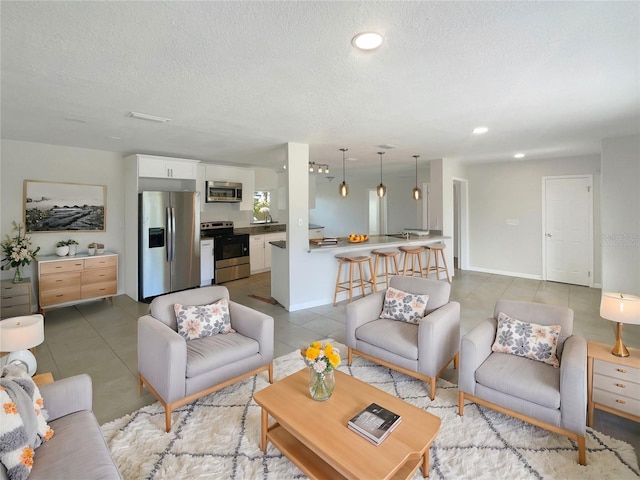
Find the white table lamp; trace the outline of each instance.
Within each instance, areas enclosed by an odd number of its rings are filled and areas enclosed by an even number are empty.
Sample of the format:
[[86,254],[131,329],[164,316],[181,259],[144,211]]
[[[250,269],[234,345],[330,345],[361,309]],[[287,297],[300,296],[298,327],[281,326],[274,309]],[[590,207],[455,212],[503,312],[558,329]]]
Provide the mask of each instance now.
[[616,343],[612,350],[612,354],[617,356],[624,357],[629,356],[629,352],[622,342],[622,323],[635,324],[640,324],[640,297],[626,294],[609,292],[604,292],[601,299],[600,316],[606,319],[617,322],[617,334]]
[[34,375],[37,368],[36,358],[29,349],[41,344],[44,340],[44,318],[40,313],[35,315],[14,317],[0,321],[0,352],[10,352],[7,360],[7,364],[16,364],[24,367],[30,375]]

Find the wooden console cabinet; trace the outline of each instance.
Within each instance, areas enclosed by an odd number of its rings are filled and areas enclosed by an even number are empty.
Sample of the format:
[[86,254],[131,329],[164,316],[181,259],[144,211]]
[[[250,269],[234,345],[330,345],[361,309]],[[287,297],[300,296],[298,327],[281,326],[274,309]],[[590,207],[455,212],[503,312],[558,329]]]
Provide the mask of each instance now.
[[94,256],[80,255],[73,257],[43,257],[37,259],[38,267],[39,305],[40,312],[44,314],[45,309],[57,306],[64,306],[90,299],[109,298],[113,301],[113,296],[117,293],[118,263],[118,255],[109,253]]

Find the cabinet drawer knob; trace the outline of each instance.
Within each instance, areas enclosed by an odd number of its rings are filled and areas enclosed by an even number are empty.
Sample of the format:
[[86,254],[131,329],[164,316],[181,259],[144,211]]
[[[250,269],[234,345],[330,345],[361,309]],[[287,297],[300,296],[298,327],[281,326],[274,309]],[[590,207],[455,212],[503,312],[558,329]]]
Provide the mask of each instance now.
[[626,404],[626,402],[624,400],[616,399],[616,402],[620,404]]
[[626,385],[625,384],[617,383],[614,385],[620,388],[626,388]]
[[617,367],[616,371],[622,373],[627,373],[627,370],[618,368]]

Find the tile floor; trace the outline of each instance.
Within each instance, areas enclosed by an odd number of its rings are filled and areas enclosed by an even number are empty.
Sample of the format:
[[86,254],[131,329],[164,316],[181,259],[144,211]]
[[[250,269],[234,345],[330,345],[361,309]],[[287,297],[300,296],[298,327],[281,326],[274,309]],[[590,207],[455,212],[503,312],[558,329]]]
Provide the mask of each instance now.
[[[94,387],[94,411],[101,424],[129,413],[155,400],[145,389],[140,396],[137,391],[137,318],[147,312],[148,305],[136,302],[124,295],[115,297],[113,304],[99,301],[48,311],[45,322],[45,342],[36,349],[39,373],[50,371],[58,379],[81,373],[87,373],[92,376]],[[588,339],[610,344],[615,341],[614,324],[599,318],[600,290],[570,285],[504,276],[457,270],[452,285],[452,299],[461,302],[461,329],[463,335],[480,320],[491,316],[497,298],[507,298],[570,306],[575,312],[574,332]],[[314,340],[330,337],[344,343],[344,301],[335,307],[328,305],[295,312],[288,312],[278,305],[272,305],[248,296],[270,297],[270,274],[266,273],[226,284],[233,300],[272,315],[275,320],[275,355],[280,356],[293,351]],[[633,444],[636,452],[640,452],[640,424],[604,412],[596,411],[595,428],[611,436]],[[640,325],[624,327],[623,339],[628,347],[640,348]],[[457,372],[450,368],[443,376],[454,383],[457,379]]]

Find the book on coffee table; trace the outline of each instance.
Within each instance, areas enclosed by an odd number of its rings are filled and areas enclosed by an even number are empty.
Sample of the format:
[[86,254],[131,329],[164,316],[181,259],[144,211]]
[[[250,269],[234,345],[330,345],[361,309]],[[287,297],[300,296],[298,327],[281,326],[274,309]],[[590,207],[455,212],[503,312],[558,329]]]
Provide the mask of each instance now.
[[348,421],[348,428],[362,436],[373,443],[379,445],[401,422],[401,416],[375,403],[371,403],[368,407],[360,412]]

